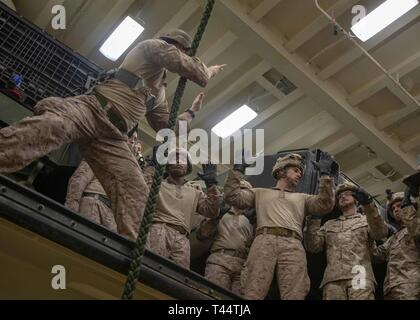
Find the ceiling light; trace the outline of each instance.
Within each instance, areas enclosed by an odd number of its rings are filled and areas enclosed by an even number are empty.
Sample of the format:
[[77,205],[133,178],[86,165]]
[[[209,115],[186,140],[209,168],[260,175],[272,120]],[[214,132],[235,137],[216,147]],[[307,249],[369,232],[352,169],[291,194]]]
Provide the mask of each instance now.
[[244,105],[232,113],[223,120],[211,129],[215,134],[223,139],[231,135],[256,117],[257,117],[257,113],[246,105]]
[[351,28],[352,32],[361,40],[364,42],[366,41],[385,28],[400,17],[413,8],[418,4],[418,0],[387,0],[362,19]]
[[140,35],[144,31],[144,27],[137,22],[133,19],[131,17],[127,16],[113,32],[104,43],[101,47],[100,51],[104,56],[113,61],[116,61],[130,46]]

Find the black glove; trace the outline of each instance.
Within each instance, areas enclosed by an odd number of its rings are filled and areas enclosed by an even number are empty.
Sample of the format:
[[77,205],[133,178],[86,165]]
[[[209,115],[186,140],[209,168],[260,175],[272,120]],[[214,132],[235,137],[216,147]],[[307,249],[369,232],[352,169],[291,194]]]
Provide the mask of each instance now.
[[249,220],[250,224],[255,224],[256,222],[256,209],[254,208],[250,208],[245,210],[244,211],[243,215]]
[[[411,196],[416,197],[415,195],[416,193],[418,197],[418,190],[415,190],[418,188],[411,186],[407,186],[404,192],[404,197],[402,201],[401,202],[401,208],[407,207],[413,205],[413,204],[411,201]],[[414,196],[413,194],[414,192]]]
[[401,202],[401,208],[404,208],[412,205],[411,200],[411,196],[410,187],[407,187],[404,192],[404,197],[402,201]]
[[417,186],[409,185],[406,189],[407,193],[408,191],[412,197],[415,198],[419,197],[419,187]]
[[368,205],[372,203],[373,202],[373,198],[364,190],[362,188],[358,188],[355,192],[354,196],[359,203],[359,204],[364,205]]
[[224,215],[230,211],[231,208],[232,207],[226,204],[219,208],[219,214],[217,218],[218,219],[220,220]]
[[330,176],[332,171],[332,165],[334,164],[334,160],[329,156],[327,156],[322,159],[319,160],[321,161],[316,162],[312,161],[312,163],[314,166],[319,172],[322,177],[322,175],[326,175]]
[[204,173],[197,173],[198,177],[204,181],[207,188],[209,188],[214,185],[217,185],[218,181],[217,180],[217,165],[209,163],[207,164],[202,164],[203,172]]
[[224,205],[224,206],[220,208],[219,213],[220,216],[222,216],[231,210],[231,206],[227,205]]
[[245,159],[244,150],[242,150],[241,159],[241,163],[239,164],[234,164],[233,169],[234,170],[241,172],[243,175],[245,172],[245,170],[246,168],[251,166],[251,164],[249,164],[245,163]]
[[250,166],[250,165],[243,163],[241,164],[236,164],[233,166],[233,170],[239,171],[240,172],[244,174],[245,173],[245,169]]

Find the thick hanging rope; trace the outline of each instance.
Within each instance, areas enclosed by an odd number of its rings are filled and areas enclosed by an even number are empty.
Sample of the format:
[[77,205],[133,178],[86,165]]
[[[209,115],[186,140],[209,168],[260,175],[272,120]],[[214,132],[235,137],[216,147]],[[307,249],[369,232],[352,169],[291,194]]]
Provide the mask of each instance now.
[[[157,164],[155,167],[155,173],[149,194],[138,236],[136,240],[135,247],[132,252],[132,261],[131,261],[122,297],[123,300],[131,300],[133,296],[140,273],[140,269],[145,249],[147,238],[154,214],[161,184],[165,169],[164,165]],[[181,76],[174,96],[167,128],[173,130],[177,119],[182,97],[187,83],[187,79]],[[202,19],[198,28],[192,44],[191,55],[195,55],[211,15],[214,6],[215,0],[208,0],[207,5],[203,14]]]

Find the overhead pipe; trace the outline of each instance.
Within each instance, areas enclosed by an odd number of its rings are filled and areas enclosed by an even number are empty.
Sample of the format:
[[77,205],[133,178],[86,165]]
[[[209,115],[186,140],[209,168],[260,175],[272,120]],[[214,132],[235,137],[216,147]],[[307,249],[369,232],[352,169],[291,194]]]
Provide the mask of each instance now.
[[352,35],[348,32],[332,17],[319,5],[318,0],[314,0],[315,4],[319,11],[325,15],[333,24],[336,27],[351,41],[365,54],[367,58],[371,60],[394,84],[420,109],[420,102],[403,87],[399,81],[399,77],[397,74],[397,79],[394,78],[373,56],[356,41]]

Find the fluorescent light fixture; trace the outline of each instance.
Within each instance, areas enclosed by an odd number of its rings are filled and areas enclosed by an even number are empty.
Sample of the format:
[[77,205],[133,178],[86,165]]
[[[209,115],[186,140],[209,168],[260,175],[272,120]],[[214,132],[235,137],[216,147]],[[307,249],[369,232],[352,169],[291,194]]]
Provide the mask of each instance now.
[[362,19],[351,28],[352,32],[361,40],[364,42],[366,41],[385,28],[400,17],[413,8],[418,4],[418,0],[387,0]]
[[243,106],[236,110],[215,126],[211,129],[215,134],[223,139],[229,136],[241,128],[256,117],[257,117],[257,113],[250,108],[246,105]]
[[104,43],[101,47],[100,51],[104,56],[113,61],[116,61],[130,46],[140,35],[144,31],[144,27],[137,22],[133,19],[131,17],[127,16],[113,32]]

